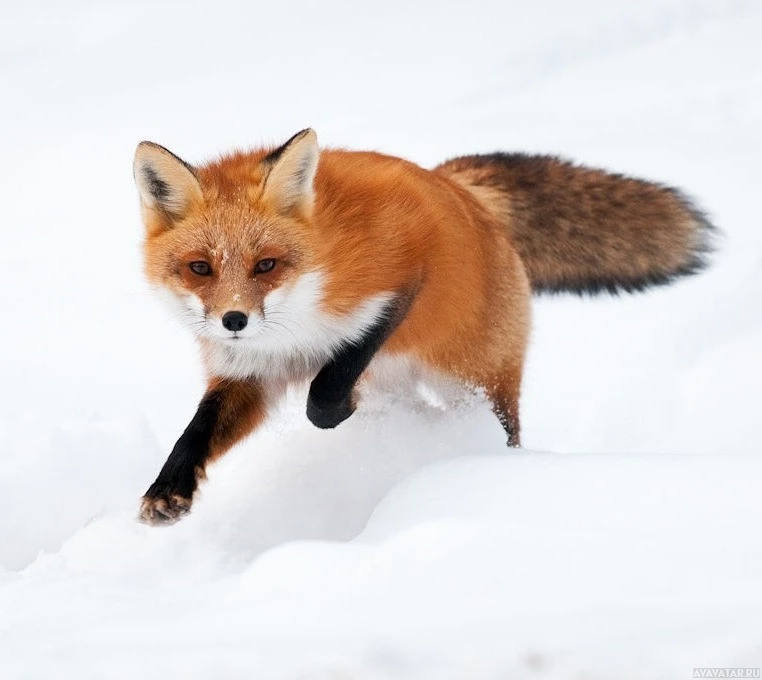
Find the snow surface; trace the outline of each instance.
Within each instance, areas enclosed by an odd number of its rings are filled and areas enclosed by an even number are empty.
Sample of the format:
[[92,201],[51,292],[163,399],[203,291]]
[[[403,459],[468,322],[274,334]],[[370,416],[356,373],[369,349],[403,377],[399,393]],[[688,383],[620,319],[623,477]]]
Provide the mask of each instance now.
[[[758,205],[762,141],[762,4],[752,0],[607,0],[441,3],[307,3],[51,2],[3,3],[0,34],[2,246],[0,401],[0,679],[20,678],[462,678],[690,678],[694,667],[762,666],[762,448],[759,443],[762,328],[762,236]],[[336,431],[317,431],[303,417],[304,394],[295,392],[271,424],[214,466],[189,518],[168,529],[154,529],[135,522],[137,503],[193,412],[204,385],[192,341],[153,300],[141,278],[139,222],[130,168],[134,145],[144,137],[162,143],[193,162],[233,147],[279,142],[310,124],[324,144],[384,150],[430,166],[455,154],[502,149],[552,153],[681,186],[697,197],[723,231],[711,271],[675,286],[633,297],[538,299],[522,407],[525,451],[508,453],[499,427],[482,402],[455,409],[394,394],[374,397]]]

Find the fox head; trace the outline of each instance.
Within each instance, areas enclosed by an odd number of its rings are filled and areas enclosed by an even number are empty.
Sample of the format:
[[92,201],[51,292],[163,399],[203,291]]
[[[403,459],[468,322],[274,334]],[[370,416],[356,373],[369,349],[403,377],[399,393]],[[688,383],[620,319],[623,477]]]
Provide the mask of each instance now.
[[[237,379],[258,375],[279,379],[309,376],[346,343],[356,343],[385,313],[394,295],[384,283],[365,275],[367,257],[346,238],[347,231],[336,230],[336,201],[324,196],[321,203],[316,200],[315,180],[320,156],[315,131],[306,128],[275,150],[236,153],[195,168],[156,143],[142,142],[136,149],[134,171],[145,229],[145,271],[150,283],[158,290],[202,343],[206,365],[212,375]],[[359,221],[353,204],[348,225]]]
[[134,171],[145,229],[145,271],[150,282],[168,298],[197,336],[231,345],[262,336],[287,321],[283,315],[294,310],[294,304],[308,304],[310,277],[303,276],[314,270],[315,243],[310,224],[314,200],[313,184],[319,156],[315,131],[308,128],[271,153],[238,154],[197,169],[157,144],[142,141],[135,152]]

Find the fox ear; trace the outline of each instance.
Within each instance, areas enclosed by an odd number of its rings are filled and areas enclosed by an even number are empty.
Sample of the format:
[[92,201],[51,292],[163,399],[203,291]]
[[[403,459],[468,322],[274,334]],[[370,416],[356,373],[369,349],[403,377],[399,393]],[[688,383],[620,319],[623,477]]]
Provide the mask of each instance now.
[[266,156],[262,163],[271,166],[266,177],[262,196],[262,200],[281,214],[295,214],[309,215],[314,202],[314,190],[313,186],[319,155],[316,132],[308,128],[296,134],[283,145]]
[[174,221],[180,219],[187,214],[190,208],[203,202],[202,190],[192,167],[160,145],[144,141],[139,144],[136,150],[133,169],[136,183],[140,197],[144,221],[150,232],[157,232],[170,227]]

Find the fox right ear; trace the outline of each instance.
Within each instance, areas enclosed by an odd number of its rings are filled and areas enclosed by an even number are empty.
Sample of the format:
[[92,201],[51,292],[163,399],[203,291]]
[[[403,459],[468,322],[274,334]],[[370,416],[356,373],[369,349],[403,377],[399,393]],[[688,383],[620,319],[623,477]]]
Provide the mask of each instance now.
[[271,205],[278,212],[282,214],[300,213],[306,215],[311,211],[314,200],[314,189],[313,185],[319,156],[316,133],[312,129],[308,128],[291,137],[284,145],[272,151],[265,157],[264,162],[269,169],[265,179],[262,200]]
[[200,185],[192,167],[160,145],[144,141],[139,144],[136,150],[133,168],[134,176],[140,197],[144,223],[150,234],[157,233],[172,226],[173,222],[185,216],[191,208],[204,202]]

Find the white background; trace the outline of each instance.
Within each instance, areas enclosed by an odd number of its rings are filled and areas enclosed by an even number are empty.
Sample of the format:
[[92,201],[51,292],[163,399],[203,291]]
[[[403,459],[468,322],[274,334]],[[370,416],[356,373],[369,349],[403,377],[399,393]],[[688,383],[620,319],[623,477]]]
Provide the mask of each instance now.
[[[0,7],[0,552],[0,678],[166,678],[170,672],[190,678],[688,678],[695,667],[762,665],[762,452],[758,437],[762,370],[762,226],[758,209],[762,144],[762,5],[757,1],[703,0],[363,3],[5,2]],[[522,403],[524,452],[506,452],[501,429],[483,404],[443,410],[390,397],[369,397],[353,418],[331,433],[315,430],[303,415],[304,395],[296,392],[275,420],[214,467],[190,517],[167,530],[137,524],[136,504],[193,412],[204,387],[193,341],[153,299],[141,276],[139,219],[130,163],[136,142],[150,138],[195,163],[232,148],[280,143],[306,125],[316,128],[322,145],[376,149],[431,166],[456,154],[510,150],[549,153],[679,186],[698,199],[722,232],[710,271],[649,294],[590,300],[563,296],[538,300]]]

